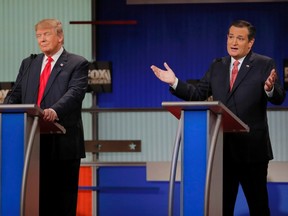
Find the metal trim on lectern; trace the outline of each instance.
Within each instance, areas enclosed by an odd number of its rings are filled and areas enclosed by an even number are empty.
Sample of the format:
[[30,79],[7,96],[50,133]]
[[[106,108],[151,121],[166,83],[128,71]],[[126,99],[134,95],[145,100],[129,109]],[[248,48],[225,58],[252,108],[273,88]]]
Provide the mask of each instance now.
[[66,129],[63,126],[56,122],[50,123],[52,122],[46,122],[42,120],[43,115],[43,111],[38,105],[34,104],[1,104],[0,107],[0,113],[26,113],[30,116],[36,116],[40,117],[40,132],[41,134],[50,133],[57,133],[64,134],[66,133]]
[[[194,112],[203,111],[211,111],[208,113],[213,113],[212,116],[216,116],[212,121],[214,126],[212,129],[212,136],[206,142],[210,142],[209,151],[207,163],[205,189],[205,199],[203,208],[203,212],[199,213],[202,215],[208,216],[210,209],[210,188],[212,176],[212,169],[214,161],[218,161],[219,162],[219,158],[222,153],[218,150],[224,146],[220,145],[217,148],[217,142],[223,142],[222,137],[223,132],[249,132],[249,127],[244,123],[234,114],[222,103],[218,101],[192,101],[186,102],[162,102],[162,106],[175,116],[176,118],[180,120],[175,141],[171,165],[170,174],[170,178],[168,206],[168,215],[171,216],[173,215],[173,192],[175,179],[176,167],[180,143],[183,142],[184,138],[182,138],[184,129],[184,113],[187,111],[196,111]],[[221,169],[222,174],[222,162],[214,167]],[[186,211],[180,207],[181,215]],[[222,213],[222,206],[217,209]],[[210,114],[208,114],[206,118],[209,119]],[[222,180],[222,176],[217,181]],[[221,138],[219,138],[219,133],[221,134]],[[217,157],[214,158],[215,154]],[[182,168],[183,170],[183,163]]]
[[[24,159],[22,171],[22,175],[21,194],[16,196],[20,197],[20,207],[19,211],[21,216],[25,215],[32,216],[37,216],[39,213],[39,154],[40,134],[51,134],[55,133],[60,134],[65,134],[66,132],[65,128],[57,122],[48,122],[43,120],[43,110],[38,106],[34,104],[0,104],[0,114],[5,114],[23,114],[24,128],[24,138],[23,142],[24,150]],[[29,194],[25,191],[29,189]],[[2,149],[2,141],[0,146]],[[5,136],[5,133],[0,135]],[[2,170],[2,164],[1,167]]]
[[219,101],[205,101],[203,102],[197,101],[193,102],[162,102],[162,106],[164,107],[176,117],[176,118],[180,119],[181,115],[181,110],[210,110],[216,114],[220,114],[223,115],[223,126],[224,132],[249,132],[249,127],[244,123],[222,103]]

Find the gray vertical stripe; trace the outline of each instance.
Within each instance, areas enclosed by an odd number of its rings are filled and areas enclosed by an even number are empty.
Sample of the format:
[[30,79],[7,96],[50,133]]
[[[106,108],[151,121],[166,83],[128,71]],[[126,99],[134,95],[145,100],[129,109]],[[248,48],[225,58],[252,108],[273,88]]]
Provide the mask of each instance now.
[[46,18],[57,18],[62,21],[65,37],[65,47],[68,51],[76,53],[85,57],[90,61],[92,54],[92,46],[91,25],[72,25],[68,23],[71,21],[84,21],[91,20],[91,0],[48,0],[1,0],[0,7],[0,27],[1,31],[0,38],[1,55],[0,62],[1,67],[0,80],[3,81],[14,81],[18,72],[22,59],[29,56],[33,53],[40,53],[35,36],[34,25],[40,20]]

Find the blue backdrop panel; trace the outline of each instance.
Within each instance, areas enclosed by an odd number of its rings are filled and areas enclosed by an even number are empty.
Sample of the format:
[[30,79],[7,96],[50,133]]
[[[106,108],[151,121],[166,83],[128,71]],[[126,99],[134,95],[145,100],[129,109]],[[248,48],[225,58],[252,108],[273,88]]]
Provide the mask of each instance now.
[[182,160],[182,180],[181,192],[183,201],[183,207],[180,207],[184,213],[180,215],[188,216],[189,215],[198,216],[196,215],[202,216],[204,213],[205,185],[206,174],[207,158],[207,111],[185,111],[184,116],[184,133],[183,137]]
[[20,215],[20,202],[21,192],[22,174],[24,162],[24,114],[2,114],[1,133],[1,172],[1,216]]
[[[99,192],[98,195],[98,214],[102,216],[136,216],[167,216],[168,212],[168,194],[169,182],[160,182],[146,181],[146,167],[136,167],[100,167],[98,171],[98,187]],[[175,195],[174,199],[175,209],[174,207],[175,216],[179,215],[179,203],[180,199],[179,194],[179,183],[176,183],[175,188]]]
[[[168,196],[169,182],[160,182],[146,181],[146,167],[129,167],[123,166],[125,167],[100,167],[98,171],[98,201],[97,205],[99,216],[150,216],[168,216]],[[272,216],[288,216],[288,207],[287,203],[288,197],[288,183],[269,183],[268,187],[270,207]],[[240,186],[234,213],[235,216],[249,216],[249,212],[245,198],[242,190]],[[174,196],[174,212],[173,216],[180,216],[180,186],[179,182],[176,182]]]
[[[268,183],[269,203],[271,216],[287,216],[288,214],[288,207],[287,203],[288,197],[288,184],[286,183]],[[250,216],[248,206],[242,189],[240,186],[239,190],[234,213],[235,216]]]
[[[231,21],[238,19],[245,19],[251,21],[257,28],[256,40],[254,46],[254,51],[274,58],[281,80],[283,76],[283,59],[288,57],[288,45],[287,41],[288,35],[288,2],[276,3],[246,3],[200,4],[178,4],[144,5],[127,5],[125,0],[97,0],[96,15],[98,20],[137,20],[137,25],[97,25],[96,48],[97,60],[112,61],[113,72],[112,76],[113,84],[113,92],[99,94],[97,102],[100,107],[116,108],[139,107],[161,107],[161,101],[173,101],[178,100],[168,92],[168,85],[161,83],[151,71],[150,67],[153,63],[163,68],[163,62],[167,62],[181,80],[201,78],[214,58],[227,55],[226,46],[226,34]],[[288,105],[287,98],[283,106]]]

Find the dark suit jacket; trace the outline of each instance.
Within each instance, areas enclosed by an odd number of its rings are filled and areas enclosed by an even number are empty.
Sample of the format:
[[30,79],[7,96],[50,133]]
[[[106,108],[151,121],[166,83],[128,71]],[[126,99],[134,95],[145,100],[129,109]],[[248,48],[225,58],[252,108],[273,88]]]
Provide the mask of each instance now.
[[[41,135],[41,146],[44,141],[48,143],[50,148],[47,152],[47,156],[56,159],[77,159],[85,156],[83,129],[81,115],[82,101],[85,95],[88,82],[88,62],[84,57],[69,53],[65,49],[54,66],[50,76],[42,99],[41,106],[42,109],[51,108],[55,110],[59,118],[59,123],[65,127],[66,131],[66,135]],[[44,57],[44,54],[39,54],[33,58],[30,57],[23,60],[14,86],[16,87],[13,91],[8,94],[4,103],[25,104],[34,104],[37,102],[37,98],[42,61]]]
[[235,82],[232,91],[229,90],[229,81],[230,77],[229,72],[231,57],[228,56],[214,60],[209,69],[197,85],[188,84],[180,80],[176,89],[170,88],[171,92],[178,97],[188,101],[197,101],[205,100],[212,95],[214,101],[220,101],[225,105],[245,123],[250,127],[250,133],[224,133],[224,159],[239,162],[261,162],[273,159],[273,155],[269,135],[266,110],[268,101],[274,104],[281,104],[285,98],[285,92],[278,79],[274,86],[274,92],[273,97],[269,98],[264,90],[264,84],[271,71],[275,66],[274,62],[271,58],[251,52],[246,57],[242,64]]

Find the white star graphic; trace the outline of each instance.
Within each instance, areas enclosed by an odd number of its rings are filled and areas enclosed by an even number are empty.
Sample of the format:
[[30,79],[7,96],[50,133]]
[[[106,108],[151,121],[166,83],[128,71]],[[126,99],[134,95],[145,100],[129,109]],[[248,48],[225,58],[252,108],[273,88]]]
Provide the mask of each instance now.
[[136,144],[132,143],[129,145],[130,150],[136,150]]

